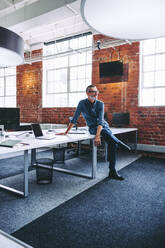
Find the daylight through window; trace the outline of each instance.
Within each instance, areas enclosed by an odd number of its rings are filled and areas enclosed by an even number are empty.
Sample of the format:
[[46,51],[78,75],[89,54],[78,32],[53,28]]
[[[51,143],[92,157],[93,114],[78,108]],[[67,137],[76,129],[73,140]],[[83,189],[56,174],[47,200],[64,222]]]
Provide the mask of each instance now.
[[4,68],[0,69],[0,107],[16,107],[16,69],[15,67],[13,68]]
[[43,50],[43,54],[44,58],[43,63],[43,107],[76,107],[79,100],[80,100],[86,97],[85,90],[87,86],[91,84],[92,62],[92,34],[85,34],[70,38],[61,40],[48,45],[44,45]]
[[162,38],[158,39],[154,39],[143,41],[141,42],[140,47],[140,87],[139,102],[140,106],[165,106],[165,38]]

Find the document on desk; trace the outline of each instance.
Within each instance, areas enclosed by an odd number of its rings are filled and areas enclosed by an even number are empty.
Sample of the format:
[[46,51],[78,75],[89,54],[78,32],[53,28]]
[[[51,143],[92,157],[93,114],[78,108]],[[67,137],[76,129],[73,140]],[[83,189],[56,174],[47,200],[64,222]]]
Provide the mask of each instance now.
[[21,140],[8,139],[3,141],[0,143],[0,146],[7,147],[11,147],[9,148],[15,147],[13,146],[21,142]]

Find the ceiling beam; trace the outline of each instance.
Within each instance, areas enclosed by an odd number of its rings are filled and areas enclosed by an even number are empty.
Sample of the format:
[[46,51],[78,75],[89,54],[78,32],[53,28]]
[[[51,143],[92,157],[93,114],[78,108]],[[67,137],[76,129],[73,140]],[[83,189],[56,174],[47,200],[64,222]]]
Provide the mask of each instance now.
[[51,11],[59,8],[69,4],[76,1],[77,0],[40,0],[36,2],[35,2],[30,5],[25,5],[24,8],[22,8],[18,9],[13,12],[6,15],[0,18],[0,26],[2,26],[8,28],[12,26],[29,20]]

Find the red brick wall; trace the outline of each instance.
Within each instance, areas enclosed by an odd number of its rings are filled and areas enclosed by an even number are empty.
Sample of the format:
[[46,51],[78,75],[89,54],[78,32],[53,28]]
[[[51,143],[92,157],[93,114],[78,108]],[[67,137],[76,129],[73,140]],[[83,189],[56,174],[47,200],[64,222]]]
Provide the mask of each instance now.
[[[93,66],[92,81],[94,85],[96,85],[100,92],[99,99],[105,102],[105,110],[107,111],[109,119],[111,122],[113,112],[130,112],[130,127],[137,127],[139,131],[138,132],[138,143],[154,145],[165,145],[165,107],[138,107],[138,99],[139,77],[139,43],[137,42],[130,45],[128,44],[116,47],[115,46],[116,51],[112,48],[103,49],[95,51],[93,55]],[[124,63],[128,63],[128,80],[125,82],[100,84],[99,69],[99,63],[103,62],[114,61],[119,59],[119,54],[121,59],[122,59]],[[94,41],[108,39],[107,37],[100,35],[94,36]]]
[[[66,108],[62,107],[64,108],[43,108],[42,111],[42,122],[45,123],[53,123],[68,124],[69,122],[69,117],[73,116],[75,111],[75,108]],[[80,126],[85,124],[81,116],[80,119],[79,118],[78,123]]]
[[[37,62],[30,65],[31,64],[26,64],[19,66],[17,66],[17,105],[20,109],[20,121],[23,122],[29,123],[34,122],[42,122],[42,62]],[[36,51],[32,53],[34,54],[42,51]]]
[[[50,123],[54,123],[69,124],[69,117],[74,115],[75,108],[42,108],[42,62],[34,62],[36,63],[22,65],[17,67],[17,105],[20,109],[20,117],[21,122],[25,122],[32,123],[30,122]],[[32,57],[42,54],[42,50],[37,50],[32,52]],[[78,120],[79,125],[86,125],[82,117]]]
[[[69,107],[69,108],[64,107],[62,108],[43,108],[42,111],[42,122],[45,123],[68,124],[69,122],[69,117],[71,117],[73,116],[76,109],[77,108],[73,108]],[[82,116],[81,115],[78,121],[78,125],[80,126],[84,126],[85,124],[85,122]]]
[[[134,43],[131,45],[128,44],[116,47],[115,49],[111,48],[98,50],[93,53],[93,63],[92,82],[97,86],[100,91],[99,99],[105,102],[105,110],[107,111],[110,122],[111,120],[113,112],[130,112],[130,127],[137,127],[139,131],[138,139],[138,143],[154,145],[165,145],[165,107],[138,107],[138,98],[139,76],[139,43]],[[21,116],[21,122],[27,122],[58,123],[64,124],[68,123],[68,118],[74,114],[75,108],[42,108],[42,62],[37,62],[30,65],[17,66],[17,104],[20,108]],[[125,65],[128,64],[128,80],[124,82],[100,84],[99,71],[99,63],[102,62],[114,61],[119,59],[119,54]],[[106,37],[99,35],[94,36],[94,40],[103,39]],[[85,124],[81,117],[78,123]],[[37,53],[41,53],[41,49],[40,51],[34,51]]]

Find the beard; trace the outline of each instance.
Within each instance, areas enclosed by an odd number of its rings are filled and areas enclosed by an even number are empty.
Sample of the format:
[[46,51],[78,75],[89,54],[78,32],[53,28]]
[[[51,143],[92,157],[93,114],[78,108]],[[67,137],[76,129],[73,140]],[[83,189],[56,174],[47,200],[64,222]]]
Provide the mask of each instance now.
[[90,99],[95,101],[96,99],[97,101],[97,96],[89,96]]

